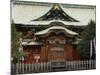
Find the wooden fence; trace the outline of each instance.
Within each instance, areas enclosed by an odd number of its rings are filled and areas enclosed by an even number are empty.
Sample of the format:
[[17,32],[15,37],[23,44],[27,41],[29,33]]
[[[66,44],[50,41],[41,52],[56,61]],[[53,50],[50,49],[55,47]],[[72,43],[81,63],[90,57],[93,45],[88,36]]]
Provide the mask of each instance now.
[[95,60],[87,60],[83,61],[67,61],[63,63],[56,62],[56,64],[52,63],[53,62],[39,63],[31,64],[17,63],[16,65],[12,64],[11,67],[11,73],[14,74],[20,74],[35,73],[45,72],[60,71],[67,71],[78,70],[82,70],[95,69],[96,68],[96,64]]

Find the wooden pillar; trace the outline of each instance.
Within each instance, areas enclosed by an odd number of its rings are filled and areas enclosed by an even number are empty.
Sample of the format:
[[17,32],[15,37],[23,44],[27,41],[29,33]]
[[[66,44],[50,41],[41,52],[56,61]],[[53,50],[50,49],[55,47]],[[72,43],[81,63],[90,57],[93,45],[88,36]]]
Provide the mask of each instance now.
[[73,56],[72,55],[73,47],[70,43],[69,46],[69,56],[71,61],[72,59]]
[[46,50],[46,46],[42,46],[41,49],[41,62],[46,62],[46,56],[47,58],[46,53],[47,53]]
[[40,56],[41,58],[41,62],[44,62],[44,53],[45,47],[43,45],[41,48],[41,52]]
[[67,60],[69,60],[70,59],[69,54],[69,48],[67,43],[65,46],[64,54],[65,56],[66,61]]
[[64,52],[64,57],[66,61],[68,56],[68,51],[67,46],[65,43]]
[[78,57],[78,53],[76,47],[73,47],[72,56],[72,60],[78,60],[79,58]]
[[45,54],[45,60],[47,63],[48,59],[48,55],[49,45],[46,45]]
[[72,45],[68,44],[65,45],[64,55],[66,60],[72,60],[72,52],[73,48]]

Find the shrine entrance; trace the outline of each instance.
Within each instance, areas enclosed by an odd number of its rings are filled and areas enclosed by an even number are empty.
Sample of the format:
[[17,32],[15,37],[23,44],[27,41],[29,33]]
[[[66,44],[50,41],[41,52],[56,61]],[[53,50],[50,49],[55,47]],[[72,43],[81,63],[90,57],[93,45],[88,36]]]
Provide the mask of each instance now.
[[48,31],[49,35],[48,33],[48,38],[47,39],[49,44],[48,53],[48,61],[52,63],[51,64],[52,69],[57,69],[55,68],[59,69],[57,68],[61,69],[59,68],[65,68],[66,64],[65,62],[67,57],[67,59],[70,59],[71,58],[72,52],[72,48],[71,47],[67,47],[66,49],[66,45],[70,43],[68,43],[69,41],[68,36],[69,36],[65,31],[61,29],[56,29],[58,30],[55,29],[53,30]]
[[60,44],[52,44],[49,46],[48,57],[48,61],[52,62],[55,61],[64,61],[65,60],[64,57],[64,45]]
[[65,45],[65,41],[66,41],[64,36],[63,35],[59,35],[52,33],[51,34],[48,39],[49,43],[48,57],[48,61],[50,62],[54,62],[65,61],[64,53]]

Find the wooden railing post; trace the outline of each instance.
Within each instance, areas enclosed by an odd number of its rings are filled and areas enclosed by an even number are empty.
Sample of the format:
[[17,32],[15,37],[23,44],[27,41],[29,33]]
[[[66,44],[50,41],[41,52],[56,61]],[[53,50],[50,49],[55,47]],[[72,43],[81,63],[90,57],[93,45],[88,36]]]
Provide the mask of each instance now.
[[[39,63],[34,63],[36,64],[32,63],[17,63],[16,65],[12,64],[11,69],[13,74],[23,74],[28,73],[41,72],[46,72],[53,71],[51,67],[51,62],[43,62]],[[95,60],[90,60],[92,61],[88,60],[76,60],[78,61],[74,60],[76,61],[66,61],[65,64],[66,64],[65,67],[66,72],[68,69],[68,71],[73,70],[84,70],[87,69],[85,70],[90,69],[95,69],[95,64],[96,66]]]

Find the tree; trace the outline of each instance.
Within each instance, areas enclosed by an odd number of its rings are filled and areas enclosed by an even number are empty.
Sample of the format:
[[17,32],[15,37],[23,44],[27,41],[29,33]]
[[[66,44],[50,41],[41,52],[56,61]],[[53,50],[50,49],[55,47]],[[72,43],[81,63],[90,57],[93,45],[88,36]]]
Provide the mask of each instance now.
[[[77,47],[80,57],[80,59],[89,59],[90,57],[90,40],[93,40],[95,37],[95,32],[96,28],[95,30],[96,26],[95,22],[91,20],[85,28],[84,30],[81,34],[81,39],[82,39],[78,45]],[[95,50],[93,48],[93,54],[92,58],[95,58],[95,51],[94,53]]]
[[19,40],[21,36],[21,33],[16,30],[14,22],[12,20],[11,29],[11,57],[13,57],[13,62],[15,65],[18,61],[18,60],[20,57],[25,55],[25,53],[21,52],[19,52],[20,42]]

